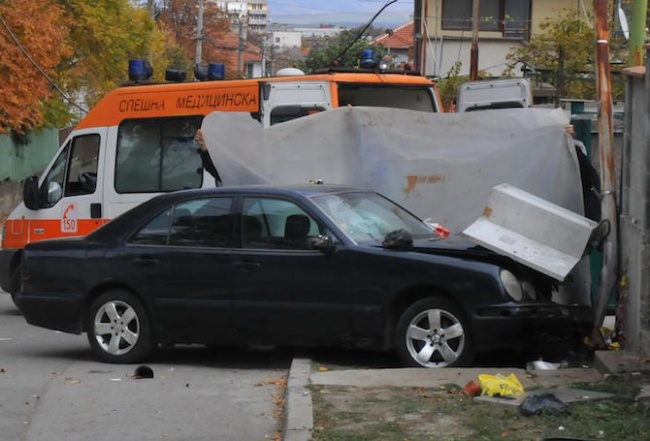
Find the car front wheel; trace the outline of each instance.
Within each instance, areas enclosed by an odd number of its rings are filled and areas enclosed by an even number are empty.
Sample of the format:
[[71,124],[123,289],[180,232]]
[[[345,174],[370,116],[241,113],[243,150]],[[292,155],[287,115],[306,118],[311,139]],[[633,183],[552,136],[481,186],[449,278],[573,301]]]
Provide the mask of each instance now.
[[128,292],[116,290],[104,293],[93,302],[88,315],[87,332],[89,342],[95,354],[103,361],[111,363],[134,363],[142,361],[150,356],[154,348],[154,343],[149,319],[142,304],[135,296]]
[[442,367],[463,366],[472,362],[473,354],[468,327],[463,316],[457,307],[448,299],[437,297],[421,299],[406,309],[399,319],[396,329],[396,346],[398,354],[405,364],[416,367],[438,368]]

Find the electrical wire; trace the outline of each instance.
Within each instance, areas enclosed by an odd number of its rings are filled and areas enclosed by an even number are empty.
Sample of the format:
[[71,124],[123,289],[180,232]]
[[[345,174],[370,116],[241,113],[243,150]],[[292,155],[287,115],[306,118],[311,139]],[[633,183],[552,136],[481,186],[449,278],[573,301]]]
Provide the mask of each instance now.
[[87,110],[78,105],[67,96],[63,91],[42,69],[36,62],[22,45],[10,28],[1,15],[0,16],[0,22],[6,30],[13,41],[16,45],[29,61],[36,69],[49,83],[55,90],[61,94],[61,96],[73,106],[77,108],[84,113],[88,113]]
[[383,6],[371,19],[366,25],[346,47],[334,58],[332,60],[329,65],[331,65],[335,62],[352,47],[356,41],[360,40],[359,39],[371,25],[380,14],[389,6],[399,0],[388,0]]

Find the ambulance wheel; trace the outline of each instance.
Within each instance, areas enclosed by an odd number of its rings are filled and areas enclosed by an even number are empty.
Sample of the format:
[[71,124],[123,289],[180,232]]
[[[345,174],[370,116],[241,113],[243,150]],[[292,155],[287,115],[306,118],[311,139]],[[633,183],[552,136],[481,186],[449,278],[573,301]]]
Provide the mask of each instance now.
[[139,299],[134,295],[128,292],[120,290],[113,290],[100,295],[92,304],[87,319],[87,336],[92,349],[96,356],[102,361],[112,363],[135,363],[144,361],[152,354],[155,347],[150,321],[145,309]]

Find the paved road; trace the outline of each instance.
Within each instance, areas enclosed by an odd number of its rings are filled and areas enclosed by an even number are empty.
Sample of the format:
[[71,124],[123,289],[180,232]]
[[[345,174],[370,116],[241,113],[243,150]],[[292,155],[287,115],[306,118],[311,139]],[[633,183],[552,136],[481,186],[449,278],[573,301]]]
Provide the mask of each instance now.
[[284,393],[280,381],[285,378],[292,358],[288,355],[262,348],[216,352],[200,347],[185,347],[161,350],[148,365],[154,370],[154,379],[134,379],[133,374],[137,365],[118,365],[101,363],[93,359],[85,336],[69,335],[27,325],[8,295],[0,291],[0,439],[10,441],[48,441],[181,440],[185,441],[218,440],[256,440],[273,439],[281,429],[277,413],[277,400]]

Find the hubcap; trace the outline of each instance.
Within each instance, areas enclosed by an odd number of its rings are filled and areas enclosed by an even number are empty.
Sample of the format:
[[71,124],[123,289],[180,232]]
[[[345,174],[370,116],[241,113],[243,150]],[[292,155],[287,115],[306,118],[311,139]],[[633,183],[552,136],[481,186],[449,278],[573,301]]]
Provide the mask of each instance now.
[[425,367],[444,367],[453,363],[462,355],[465,344],[465,333],[461,323],[453,314],[441,309],[428,309],[415,316],[411,321],[407,329],[406,340],[406,346],[412,358],[419,364]]
[[98,310],[94,320],[94,325],[95,337],[98,343],[103,350],[112,355],[122,355],[127,353],[134,347],[138,340],[140,333],[140,327],[139,320],[135,311],[129,304],[121,301],[112,301],[105,304]]

